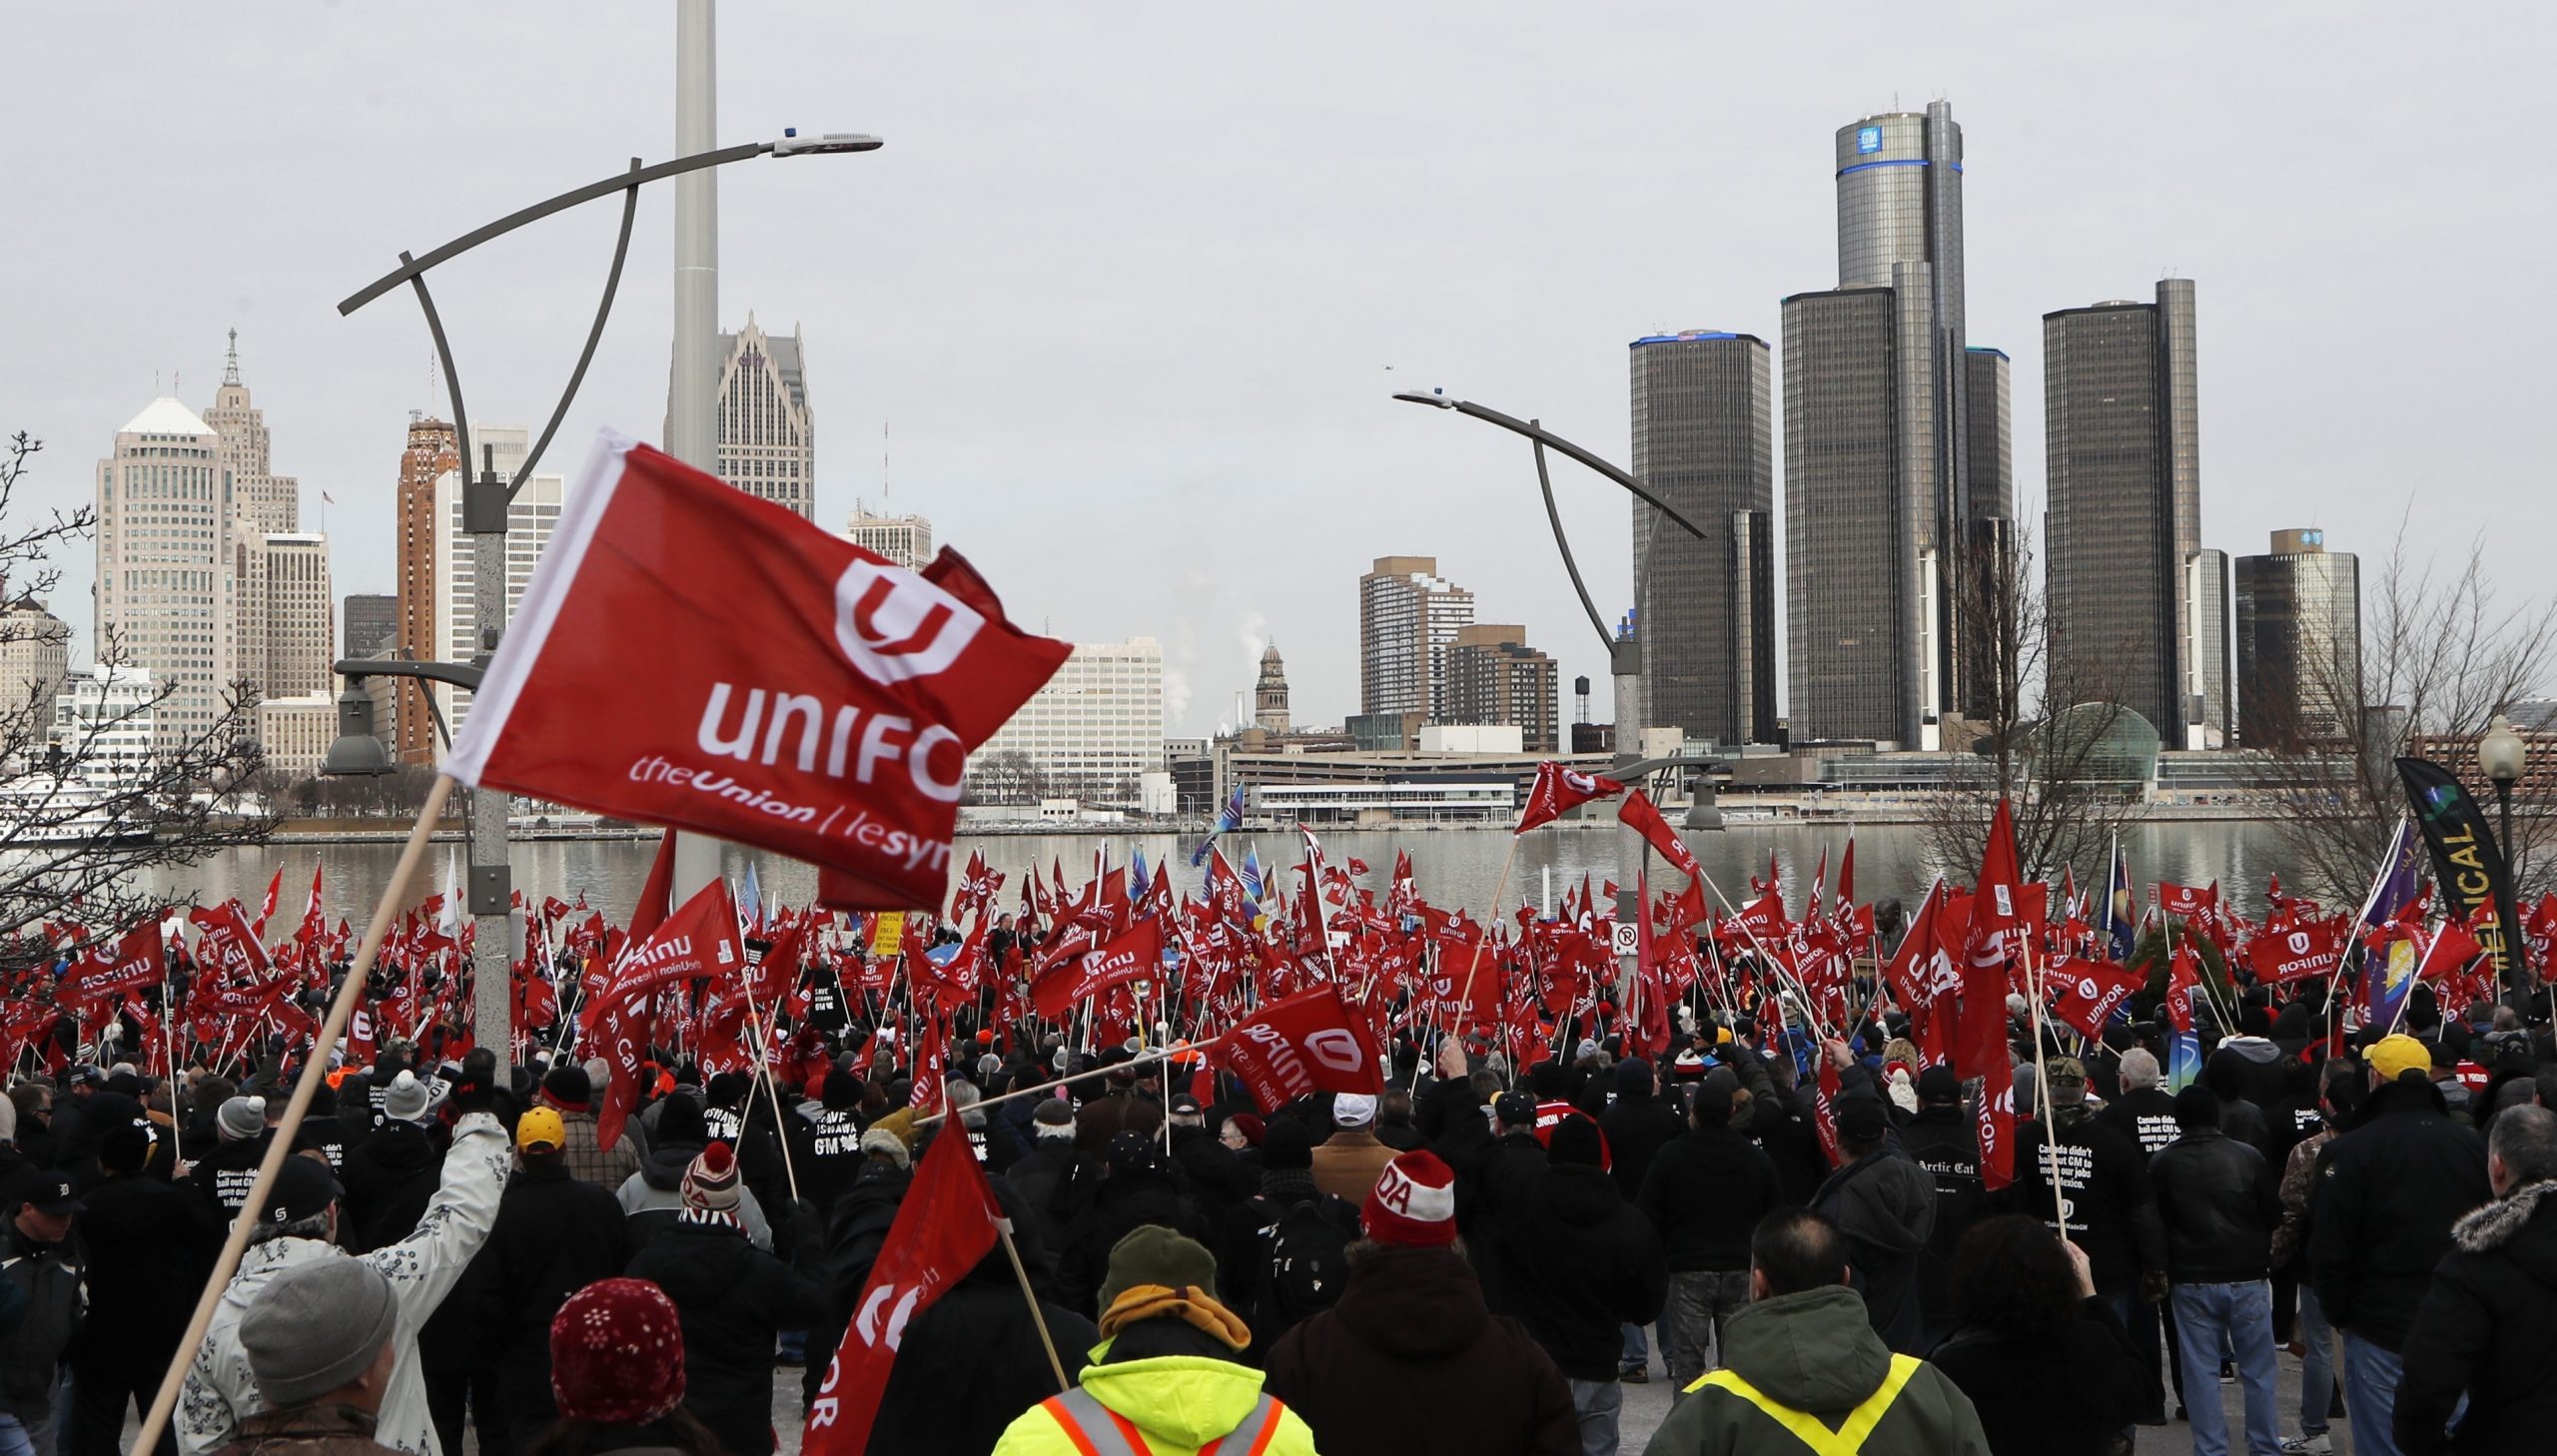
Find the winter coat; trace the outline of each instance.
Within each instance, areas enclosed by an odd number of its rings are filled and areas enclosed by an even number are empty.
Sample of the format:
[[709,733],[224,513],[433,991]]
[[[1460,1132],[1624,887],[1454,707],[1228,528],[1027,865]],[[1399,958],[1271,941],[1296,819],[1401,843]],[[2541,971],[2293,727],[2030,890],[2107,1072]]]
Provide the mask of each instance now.
[[755,1246],[737,1224],[681,1217],[665,1224],[629,1261],[627,1275],[657,1283],[676,1304],[683,1333],[686,1383],[685,1406],[715,1434],[727,1456],[762,1456],[772,1450],[773,1351],[778,1330],[806,1328],[825,1314],[820,1286]]
[[1619,1064],[1617,1098],[1597,1120],[1611,1157],[1611,1173],[1628,1203],[1638,1197],[1656,1152],[1688,1131],[1688,1124],[1678,1109],[1652,1091],[1652,1077],[1640,1062]]
[[[1212,1223],[1220,1220],[1224,1211],[1248,1196],[1257,1184],[1257,1176],[1247,1180],[1234,1150],[1226,1146],[1214,1132],[1205,1127],[1175,1126],[1171,1133],[1171,1158]],[[990,1175],[1002,1175],[1018,1158],[1017,1154],[999,1162],[990,1154],[986,1162]],[[1010,1135],[999,1127],[988,1131],[989,1140],[994,1142]]]
[[[511,1159],[505,1130],[488,1112],[469,1112],[458,1119],[437,1192],[414,1231],[398,1243],[359,1256],[388,1277],[400,1308],[394,1341],[397,1353],[381,1411],[377,1440],[416,1456],[436,1451],[415,1342],[420,1329],[460,1276],[491,1230]],[[265,1410],[238,1335],[238,1324],[249,1303],[281,1270],[319,1258],[350,1257],[336,1246],[316,1239],[285,1236],[246,1249],[189,1371],[174,1417],[182,1456],[204,1456],[234,1439],[240,1419]]]
[[2097,1123],[2111,1128],[2135,1142],[2148,1155],[2160,1150],[2179,1136],[2181,1130],[2174,1117],[2172,1095],[2154,1087],[2124,1092],[2106,1105],[2094,1118]]
[[270,1128],[253,1137],[220,1142],[207,1148],[194,1160],[188,1181],[226,1226],[243,1207],[274,1132]]
[[439,1183],[443,1154],[426,1128],[409,1120],[387,1119],[348,1152],[342,1180],[347,1192],[343,1209],[359,1252],[399,1241],[415,1226]]
[[1645,1448],[1645,1456],[1797,1456],[1813,1448],[1739,1387],[1788,1412],[1809,1416],[1833,1432],[1898,1380],[1858,1447],[1860,1456],[1990,1456],[1991,1448],[1972,1400],[1947,1374],[1924,1361],[1893,1353],[1873,1331],[1857,1294],[1843,1286],[1826,1286],[1752,1303],[1733,1314],[1725,1326],[1724,1370],[1708,1376],[1674,1405]]
[[1911,1352],[1924,1340],[1923,1318],[1915,1294],[1918,1259],[1932,1230],[1936,1206],[1933,1177],[1903,1154],[1883,1146],[1842,1166],[1821,1187],[1811,1205],[1835,1222],[1844,1236],[1874,1328],[1896,1351]]
[[2213,1127],[2194,1128],[2151,1158],[2150,1175],[2166,1240],[2168,1274],[2178,1283],[2233,1283],[2268,1278],[2270,1235],[2282,1216],[2277,1184],[2269,1164],[2256,1148]]
[[[2557,1383],[2549,1379],[2549,1350],[2557,1344],[2557,1180],[2527,1183],[2462,1217],[2452,1230],[2453,1250],[2439,1263],[2402,1344],[2403,1371],[2393,1408],[2396,1446],[2408,1456],[2436,1453],[2533,1453],[2548,1450],[2550,1429],[2557,1426]],[[2442,1432],[2463,1392],[2469,1403],[2453,1435]]]
[[564,1135],[563,1161],[570,1175],[609,1191],[617,1188],[631,1175],[639,1171],[642,1159],[637,1131],[628,1125],[610,1149],[599,1147],[599,1125],[593,1112],[553,1106],[562,1119]]
[[2114,1436],[2154,1400],[2140,1353],[2109,1301],[2101,1296],[2082,1301],[2073,1317],[2056,1334],[2014,1335],[1973,1328],[1959,1328],[1929,1355],[1927,1360],[1971,1397],[1994,1456],[2110,1456]]
[[1110,1253],[1122,1237],[1140,1225],[1159,1224],[1208,1246],[1217,1235],[1193,1200],[1184,1194],[1168,1173],[1150,1169],[1113,1173],[1098,1184],[1090,1200],[1071,1223],[1057,1264],[1060,1301],[1097,1318],[1096,1298],[1108,1268]]
[[1369,1126],[1342,1128],[1311,1150],[1312,1170],[1316,1184],[1322,1191],[1362,1204],[1385,1168],[1398,1153],[1378,1140]]
[[2272,1235],[2270,1257],[2275,1270],[2285,1269],[2301,1253],[2305,1238],[2307,1205],[2312,1186],[2317,1159],[2335,1134],[2322,1126],[2293,1147],[2284,1166],[2277,1190],[2282,1207],[2281,1221]]
[[1763,1149],[1730,1127],[1706,1127],[1692,1130],[1659,1150],[1634,1202],[1658,1231],[1668,1269],[1678,1272],[1732,1272],[1750,1267],[1750,1238],[1758,1221],[1782,1203],[1776,1168]]
[[2373,1092],[2358,1110],[2351,1125],[2321,1152],[2309,1206],[2308,1258],[2321,1309],[2334,1326],[2393,1351],[2400,1348],[2435,1268],[2451,1249],[2452,1224],[2490,1198],[2484,1142],[2477,1132],[2451,1120],[2430,1083],[2400,1082]]
[[1518,1317],[1567,1378],[1596,1381],[1613,1380],[1622,1366],[1623,1325],[1647,1325],[1659,1316],[1667,1294],[1668,1269],[1653,1225],[1626,1200],[1609,1173],[1580,1163],[1550,1166],[1517,1215],[1503,1223],[1490,1252],[1501,1309]]
[[0,1277],[24,1295],[22,1314],[0,1339],[0,1412],[12,1414],[28,1429],[41,1429],[51,1411],[56,1364],[82,1335],[89,1304],[84,1286],[82,1252],[76,1234],[57,1244],[35,1244],[11,1223],[0,1238]]
[[112,1369],[139,1362],[163,1371],[175,1353],[226,1233],[199,1196],[143,1173],[113,1175],[83,1194],[84,1209],[77,1217],[77,1233],[85,1255],[89,1303],[108,1314],[70,1350],[73,1363]]
[[1054,1211],[1058,1188],[1071,1176],[1077,1155],[1071,1136],[1040,1136],[1031,1150],[1003,1174],[1006,1181],[1021,1193],[1028,1214],[1041,1224],[1053,1248],[1062,1242],[1066,1224]]
[[[2017,1127],[2014,1181],[1990,1201],[2001,1211],[2031,1213],[2086,1249],[2099,1293],[2122,1294],[2136,1287],[2143,1272],[2164,1269],[2165,1249],[2148,1171],[2148,1158],[2129,1136],[2093,1117],[2080,1117],[2063,1125],[2056,1148],[2046,1149],[2046,1126],[2037,1118]],[[2053,1166],[2069,1205],[2065,1225],[2053,1194]]]
[[[994,1449],[1016,1417],[1057,1392],[1056,1380],[1007,1253],[999,1247],[989,1251],[978,1264],[905,1328],[871,1430],[870,1449],[907,1456],[976,1456]],[[1070,1378],[1086,1365],[1086,1353],[1101,1339],[1093,1322],[1043,1296],[1039,1311]],[[1016,1244],[1036,1286],[1047,1283],[1051,1257],[1032,1221],[1018,1217],[1017,1195],[997,1194],[1016,1221]]]
[[1504,1132],[1481,1163],[1473,1179],[1472,1197],[1459,1199],[1459,1217],[1468,1226],[1468,1238],[1488,1240],[1500,1226],[1522,1213],[1534,1190],[1551,1166],[1545,1145],[1530,1131]]
[[222,1456],[391,1456],[391,1450],[374,1439],[379,1425],[376,1414],[344,1405],[313,1405],[291,1407],[250,1417],[241,1422],[237,1441],[223,1449]]
[[1283,1335],[1268,1356],[1268,1389],[1319,1432],[1324,1456],[1579,1456],[1581,1446],[1571,1391],[1553,1361],[1516,1320],[1490,1314],[1472,1269],[1453,1250],[1387,1246],[1371,1250],[1353,1265],[1340,1302]]
[[485,1266],[476,1326],[496,1366],[498,1397],[510,1426],[528,1434],[553,1418],[548,1334],[551,1320],[566,1298],[589,1283],[618,1274],[629,1260],[626,1221],[612,1195],[557,1165],[519,1172],[503,1194],[495,1223],[480,1257]]
[[[1153,1456],[1190,1456],[1232,1431],[1252,1414],[1264,1392],[1265,1376],[1247,1366],[1214,1358],[1174,1355],[1086,1366],[1078,1387],[1138,1429]],[[1078,1456],[1083,1449],[1042,1401],[1012,1419],[993,1448],[994,1456]],[[1292,1407],[1281,1410],[1264,1456],[1315,1456],[1315,1440],[1305,1420]],[[880,1446],[874,1431],[873,1447],[905,1452],[962,1447]]]
[[[621,1184],[614,1195],[627,1220],[629,1240],[633,1251],[644,1248],[659,1233],[672,1226],[682,1211],[681,1181],[692,1160],[702,1152],[704,1145],[678,1143],[653,1146],[638,1172]],[[752,1189],[741,1185],[737,1218],[754,1247],[769,1251],[773,1244],[772,1226]]]
[[1936,1218],[1920,1260],[1917,1288],[1924,1323],[1931,1340],[1944,1332],[1951,1319],[1950,1269],[1961,1238],[1988,1212],[1988,1196],[1978,1166],[1978,1135],[1976,1119],[1959,1103],[1922,1106],[1897,1133],[1905,1152],[1930,1175],[1935,1191]]

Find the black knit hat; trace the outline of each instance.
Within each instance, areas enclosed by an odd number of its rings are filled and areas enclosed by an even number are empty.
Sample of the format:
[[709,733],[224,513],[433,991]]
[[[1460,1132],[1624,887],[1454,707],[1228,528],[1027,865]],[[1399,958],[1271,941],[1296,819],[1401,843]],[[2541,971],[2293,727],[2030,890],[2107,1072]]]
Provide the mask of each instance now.
[[1292,1117],[1272,1117],[1266,1124],[1261,1148],[1263,1167],[1270,1170],[1310,1170],[1312,1142],[1309,1131],[1300,1121]]
[[542,1091],[555,1102],[570,1109],[581,1110],[590,1106],[593,1094],[591,1081],[581,1066],[564,1059],[546,1074],[542,1081]]

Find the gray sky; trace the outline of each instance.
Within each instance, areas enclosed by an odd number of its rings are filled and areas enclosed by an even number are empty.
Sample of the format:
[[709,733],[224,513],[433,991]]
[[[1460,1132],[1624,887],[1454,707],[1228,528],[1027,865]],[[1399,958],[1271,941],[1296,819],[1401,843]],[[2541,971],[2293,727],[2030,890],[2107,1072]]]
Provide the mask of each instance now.
[[[1267,636],[1285,652],[1301,721],[1356,711],[1355,577],[1376,554],[1434,553],[1490,620],[1522,620],[1569,677],[1604,668],[1546,538],[1526,448],[1485,426],[1387,401],[1392,389],[1443,385],[1626,458],[1626,343],[1659,330],[1715,326],[1776,339],[1780,296],[1836,284],[1831,133],[1863,114],[1948,97],[1965,129],[1970,340],[2014,356],[2016,462],[2027,509],[2041,512],[2041,314],[2150,292],[2167,271],[2198,281],[2204,542],[2243,555],[2276,526],[2322,524],[2332,547],[2382,556],[2411,499],[2410,550],[2457,555],[2480,524],[2507,596],[2547,591],[2551,182],[2547,82],[2557,26],[2546,6],[1955,6],[1904,32],[1831,5],[727,4],[720,6],[720,140],[769,139],[785,126],[882,134],[881,154],[739,164],[721,173],[722,320],[804,328],[819,431],[819,519],[836,528],[857,497],[920,511],[987,572],[1018,619],[1072,638],[1162,637],[1180,732],[1228,717]],[[408,409],[430,405],[427,334],[405,297],[340,320],[333,303],[396,262],[541,197],[673,150],[671,3],[299,4],[9,7],[0,17],[9,193],[0,424],[48,440],[36,502],[85,500],[114,431],[174,372],[199,410],[218,382],[227,328],[312,525],[327,488],[338,592],[393,589],[393,490]],[[615,210],[600,203],[482,250],[434,280],[475,420],[538,423],[574,358],[607,261]],[[569,471],[600,423],[656,438],[666,398],[671,191],[643,195],[629,278],[595,365],[546,467]],[[1626,505],[1570,466],[1557,481],[1603,611],[1627,603]],[[89,558],[82,549],[56,608],[86,629]]]

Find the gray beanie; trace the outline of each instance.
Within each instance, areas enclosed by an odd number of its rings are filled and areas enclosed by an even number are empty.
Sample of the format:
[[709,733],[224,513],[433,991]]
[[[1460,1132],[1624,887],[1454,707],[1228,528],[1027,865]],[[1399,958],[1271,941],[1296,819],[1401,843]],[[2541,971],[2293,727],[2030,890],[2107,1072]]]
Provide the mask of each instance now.
[[259,1136],[266,1128],[266,1101],[263,1096],[235,1095],[221,1105],[217,1118],[219,1136],[224,1142],[250,1139]]
[[353,1257],[321,1257],[287,1267],[253,1296],[238,1325],[238,1335],[265,1404],[270,1408],[299,1405],[347,1385],[367,1371],[396,1330],[399,1308],[388,1279],[371,1265]]
[[417,1121],[424,1117],[430,1102],[430,1095],[427,1088],[420,1083],[412,1071],[403,1070],[384,1092],[384,1111],[389,1118],[406,1121]]

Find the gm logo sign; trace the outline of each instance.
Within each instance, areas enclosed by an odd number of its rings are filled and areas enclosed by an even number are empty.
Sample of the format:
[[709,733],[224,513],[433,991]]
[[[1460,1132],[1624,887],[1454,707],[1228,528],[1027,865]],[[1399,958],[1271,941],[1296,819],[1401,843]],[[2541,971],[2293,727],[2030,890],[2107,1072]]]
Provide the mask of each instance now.
[[1857,133],[1857,150],[1860,155],[1874,153],[1882,150],[1883,140],[1883,132],[1881,127],[1877,125],[1860,127]]

